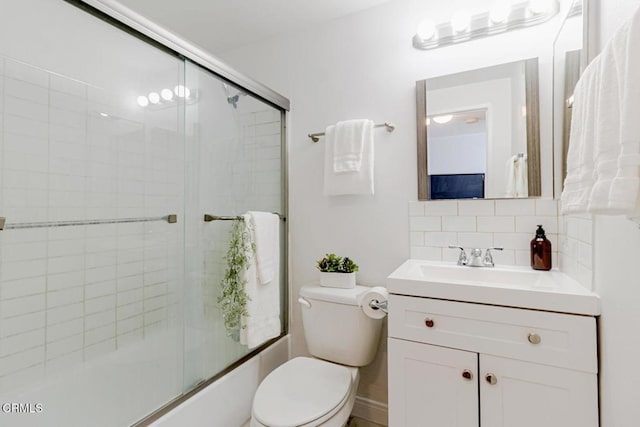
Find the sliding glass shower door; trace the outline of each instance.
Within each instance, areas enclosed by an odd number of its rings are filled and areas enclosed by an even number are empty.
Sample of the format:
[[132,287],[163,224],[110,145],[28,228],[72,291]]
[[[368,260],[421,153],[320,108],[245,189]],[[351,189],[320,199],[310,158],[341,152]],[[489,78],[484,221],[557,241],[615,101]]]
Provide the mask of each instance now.
[[[259,100],[197,65],[187,61],[185,72],[185,81],[197,100],[186,105],[185,130],[188,164],[187,169],[186,206],[187,226],[186,243],[187,307],[189,307],[185,332],[185,388],[211,377],[250,351],[227,333],[217,299],[226,266],[225,254],[228,249],[232,220],[220,220],[205,222],[203,215],[235,217],[249,211],[284,212],[284,195],[282,191],[282,115],[281,111]],[[284,275],[281,275],[281,290],[284,284]],[[286,247],[282,236],[281,248]]]
[[[0,426],[124,426],[133,424],[228,368],[250,351],[226,333],[217,300],[229,239],[230,221],[204,221],[204,215],[239,215],[250,209],[284,213],[282,111],[263,102],[164,47],[114,25],[110,20],[62,0],[26,0],[4,3],[0,21],[0,401],[22,404],[18,409],[0,412]],[[282,226],[280,271],[284,272],[286,242]]]

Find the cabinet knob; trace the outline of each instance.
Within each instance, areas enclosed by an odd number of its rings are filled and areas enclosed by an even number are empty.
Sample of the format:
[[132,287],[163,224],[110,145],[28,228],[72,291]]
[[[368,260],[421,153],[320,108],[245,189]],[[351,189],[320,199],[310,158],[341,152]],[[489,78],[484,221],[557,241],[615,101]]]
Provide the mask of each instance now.
[[472,371],[468,370],[464,370],[462,373],[462,377],[467,380],[469,380],[469,381],[473,379],[473,375]]
[[541,336],[536,333],[529,333],[528,336],[528,341],[532,344],[539,344],[541,341]]
[[425,323],[426,327],[431,328],[434,326],[434,320],[430,318],[426,318],[425,321]]
[[495,374],[491,373],[487,373],[485,376],[485,379],[489,384],[494,385],[497,383],[497,378]]

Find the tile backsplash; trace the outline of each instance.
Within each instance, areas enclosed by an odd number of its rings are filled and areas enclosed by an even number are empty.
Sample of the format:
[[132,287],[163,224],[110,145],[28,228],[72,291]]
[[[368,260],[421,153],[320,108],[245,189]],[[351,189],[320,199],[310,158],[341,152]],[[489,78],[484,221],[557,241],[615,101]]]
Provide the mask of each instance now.
[[410,256],[415,259],[457,261],[459,250],[447,248],[450,244],[470,248],[504,247],[503,251],[494,252],[495,264],[530,266],[530,241],[534,236],[537,224],[542,224],[552,245],[554,267],[558,266],[559,241],[558,204],[555,200],[511,199],[507,200],[452,200],[419,202],[413,201],[409,203]]
[[559,253],[561,270],[575,279],[588,289],[592,291],[593,283],[593,217],[589,214],[584,214],[580,215],[564,215],[559,218],[561,230]]

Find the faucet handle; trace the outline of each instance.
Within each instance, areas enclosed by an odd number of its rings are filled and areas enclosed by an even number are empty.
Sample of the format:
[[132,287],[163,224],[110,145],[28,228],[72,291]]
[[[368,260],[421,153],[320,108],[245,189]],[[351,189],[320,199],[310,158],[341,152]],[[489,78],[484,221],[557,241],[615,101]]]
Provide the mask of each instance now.
[[451,249],[460,249],[460,254],[457,263],[459,265],[466,265],[468,261],[468,259],[464,248],[460,246],[454,245],[447,246]]
[[485,254],[483,261],[484,265],[487,266],[494,267],[495,265],[491,252],[491,250],[494,250],[501,251],[505,248],[501,247],[492,247],[486,249]]

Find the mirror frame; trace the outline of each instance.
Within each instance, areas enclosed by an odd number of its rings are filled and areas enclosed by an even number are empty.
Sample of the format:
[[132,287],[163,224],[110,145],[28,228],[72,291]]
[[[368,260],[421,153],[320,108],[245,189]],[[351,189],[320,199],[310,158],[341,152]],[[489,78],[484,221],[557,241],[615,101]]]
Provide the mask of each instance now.
[[[527,146],[529,194],[527,198],[541,197],[542,193],[541,182],[540,145],[540,115],[538,58],[521,60],[525,63],[525,88],[527,119]],[[428,172],[427,131],[426,119],[427,115],[427,83],[429,79],[425,79],[416,82],[416,109],[417,139],[418,201],[429,201],[431,192]]]

